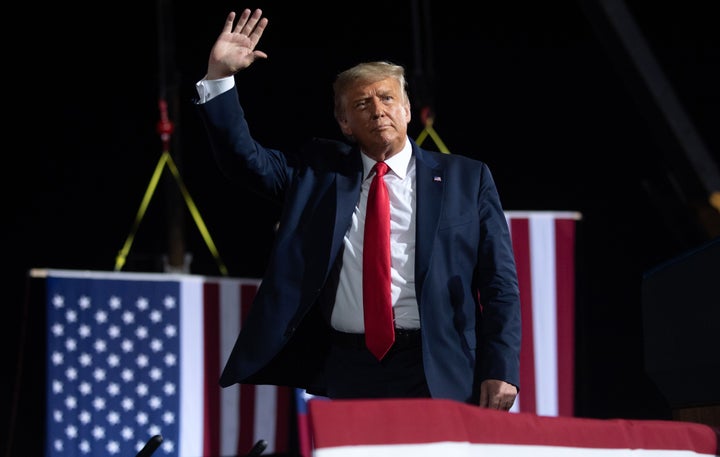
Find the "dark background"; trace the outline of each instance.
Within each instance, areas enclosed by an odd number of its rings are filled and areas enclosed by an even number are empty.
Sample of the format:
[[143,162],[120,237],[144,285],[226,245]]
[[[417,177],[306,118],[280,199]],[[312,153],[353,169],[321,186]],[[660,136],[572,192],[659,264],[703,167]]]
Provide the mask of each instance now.
[[[26,307],[27,275],[31,268],[113,270],[164,148],[156,128],[159,118],[158,99],[168,100],[174,129],[169,150],[231,277],[261,277],[271,242],[277,209],[223,178],[211,158],[207,138],[192,104],[195,82],[204,75],[208,53],[230,10],[261,6],[271,21],[258,47],[270,56],[236,78],[255,138],[272,147],[293,148],[310,136],[341,137],[331,113],[334,74],[361,60],[388,59],[407,66],[414,107],[410,135],[415,138],[422,131],[421,110],[428,107],[434,115],[433,127],[452,153],[475,157],[490,164],[506,210],[579,211],[577,254],[576,351],[576,416],[603,418],[671,418],[671,409],[644,369],[641,300],[643,273],[719,235],[716,209],[708,208],[705,190],[688,163],[687,152],[673,134],[609,24],[601,5],[625,5],[658,65],[657,77],[665,78],[685,115],[711,154],[708,170],[717,167],[720,144],[720,45],[713,2],[598,2],[594,1],[516,2],[404,1],[331,2],[170,2],[93,3],[92,8],[57,3],[15,16],[26,31],[5,45],[20,57],[7,72],[7,137],[16,140],[6,148],[4,195],[10,209],[6,253],[2,407],[3,438],[10,436],[9,456],[22,445],[38,446],[43,424],[43,311]],[[135,235],[124,271],[165,271],[164,259],[177,268],[176,253],[191,255],[187,272],[220,276],[217,264],[166,168]]]

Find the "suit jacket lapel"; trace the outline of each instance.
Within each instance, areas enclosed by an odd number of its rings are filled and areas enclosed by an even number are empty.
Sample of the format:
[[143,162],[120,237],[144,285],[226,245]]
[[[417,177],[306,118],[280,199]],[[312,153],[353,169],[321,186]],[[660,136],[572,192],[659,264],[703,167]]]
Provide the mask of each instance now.
[[445,170],[436,159],[413,143],[413,149],[416,159],[416,189],[417,193],[416,210],[416,271],[415,275],[416,285],[416,292],[419,297],[426,276],[439,219],[444,191]]
[[[418,203],[416,209],[416,289],[419,294],[426,276],[434,241],[441,209],[441,204],[444,191],[445,170],[433,156],[420,148],[413,142],[413,153],[416,158],[416,186]],[[343,244],[343,238],[346,232],[359,197],[363,170],[359,151],[353,148],[347,173],[336,173],[336,195],[337,201],[331,249],[327,267],[328,271],[332,268],[332,264]]]
[[337,200],[333,234],[328,269],[332,268],[332,264],[343,244],[343,239],[350,224],[355,207],[359,198],[362,180],[363,168],[359,150],[353,147],[350,156],[350,161],[347,173],[336,173],[336,198]]

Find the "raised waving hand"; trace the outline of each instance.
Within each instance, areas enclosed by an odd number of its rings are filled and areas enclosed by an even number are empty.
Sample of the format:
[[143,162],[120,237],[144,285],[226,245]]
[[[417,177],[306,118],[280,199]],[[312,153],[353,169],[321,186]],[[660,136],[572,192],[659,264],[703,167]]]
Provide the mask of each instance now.
[[268,23],[268,19],[263,17],[260,9],[251,10],[244,9],[235,24],[236,12],[230,12],[227,17],[222,31],[213,46],[210,53],[206,79],[216,79],[232,75],[243,69],[248,67],[258,58],[267,58],[267,54],[255,48]]

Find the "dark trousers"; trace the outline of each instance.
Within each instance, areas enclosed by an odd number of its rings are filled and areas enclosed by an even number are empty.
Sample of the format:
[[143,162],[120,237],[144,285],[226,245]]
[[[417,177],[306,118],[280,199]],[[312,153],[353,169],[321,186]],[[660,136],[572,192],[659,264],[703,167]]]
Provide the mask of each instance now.
[[422,356],[422,349],[419,330],[413,331],[396,331],[396,342],[380,362],[366,347],[364,341],[364,335],[333,332],[331,348],[326,367],[328,397],[336,399],[367,398],[429,398],[430,394],[423,369]]

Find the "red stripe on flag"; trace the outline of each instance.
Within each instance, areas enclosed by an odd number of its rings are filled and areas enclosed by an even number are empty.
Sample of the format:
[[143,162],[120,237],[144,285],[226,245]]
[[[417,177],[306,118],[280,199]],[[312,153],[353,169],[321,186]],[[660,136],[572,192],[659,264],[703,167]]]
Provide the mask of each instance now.
[[[250,450],[255,443],[255,419],[254,421],[256,406],[256,389],[254,385],[242,384],[240,387],[239,402],[240,400],[239,415],[240,432],[238,443],[238,455],[243,455]],[[244,323],[257,290],[257,286],[253,284],[241,284],[240,297],[241,315],[241,325]]]
[[204,358],[204,374],[203,378],[204,390],[203,433],[203,452],[205,456],[220,455],[220,433],[221,429],[220,418],[220,388],[217,380],[220,369],[220,342],[217,337],[220,333],[220,327],[219,318],[220,314],[219,287],[217,283],[203,282],[203,310]]
[[530,254],[529,229],[529,220],[525,218],[510,218],[512,242],[519,284],[522,322],[522,336],[520,358],[520,412],[536,413],[536,389],[534,360],[533,315],[532,284]]
[[[298,413],[297,416],[298,443],[299,453],[301,457],[311,457],[313,448],[312,443],[312,431],[308,413],[306,411],[303,413]],[[303,394],[299,392],[295,395],[301,396]],[[298,401],[307,401],[304,399],[298,399]]]
[[245,321],[250,310],[251,306],[256,294],[258,288],[258,284],[249,284],[241,284],[240,296],[241,302],[241,317],[242,321],[241,323]]
[[558,374],[558,415],[570,417],[574,416],[574,334],[575,272],[575,260],[574,256],[575,236],[575,220],[567,219],[557,219],[555,223],[556,243],[556,278],[557,324]]

